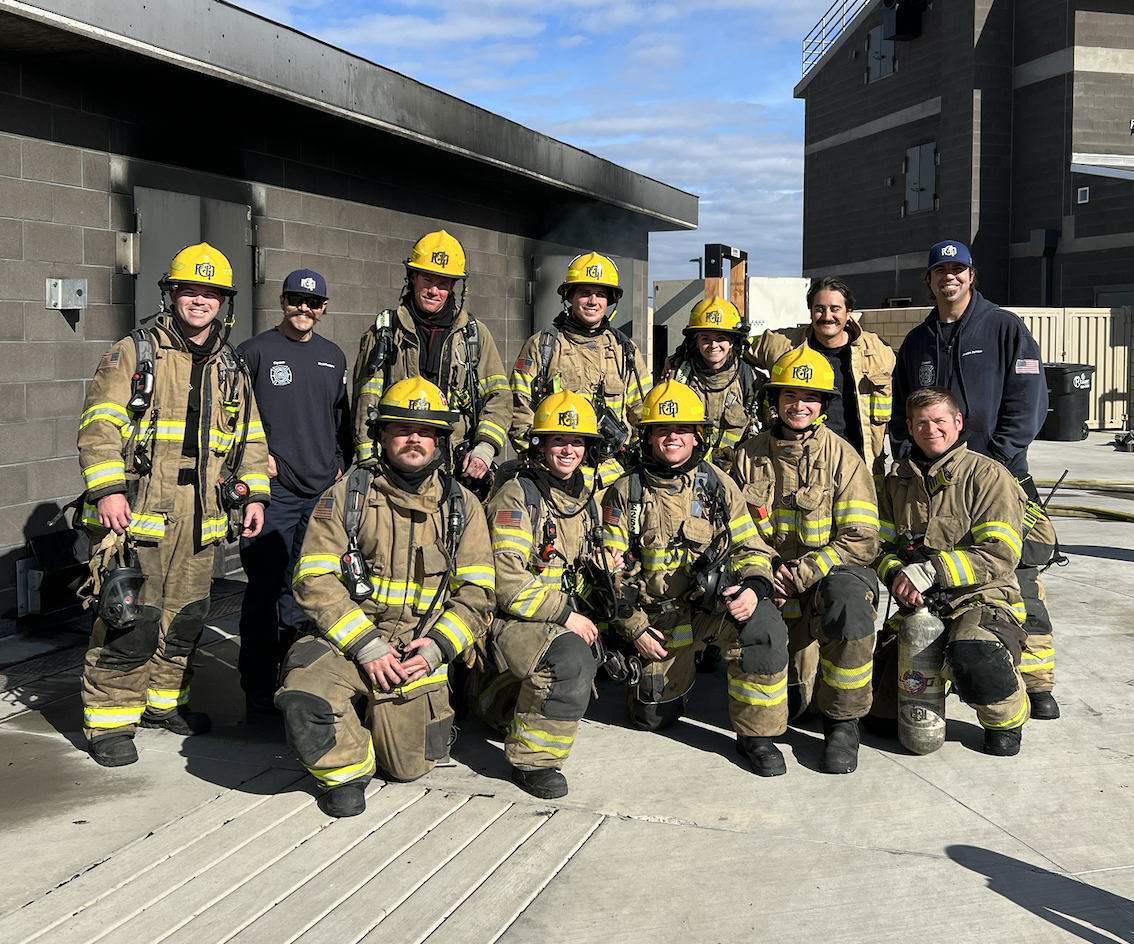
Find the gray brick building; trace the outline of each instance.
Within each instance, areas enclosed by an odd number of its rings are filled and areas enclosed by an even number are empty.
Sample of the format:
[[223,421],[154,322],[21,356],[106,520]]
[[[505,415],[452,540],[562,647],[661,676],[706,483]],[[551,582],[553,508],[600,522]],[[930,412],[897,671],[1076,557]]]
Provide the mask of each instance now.
[[837,273],[849,279],[862,307],[882,306],[891,298],[924,302],[923,267],[927,248],[939,239],[956,238],[971,244],[983,293],[997,302],[1022,306],[1108,306],[1134,303],[1134,5],[1128,0],[936,0],[932,2],[867,0],[843,29],[820,26],[805,42],[805,74],[794,95],[806,101],[804,227],[804,274],[811,277]]
[[[311,267],[326,275],[332,301],[319,331],[339,343],[353,363],[359,338],[378,310],[397,304],[409,248],[420,234],[443,226],[460,239],[470,255],[469,309],[489,326],[509,367],[523,340],[555,313],[554,290],[571,255],[594,248],[616,258],[627,290],[617,321],[645,341],[648,232],[696,227],[697,199],[298,33],[216,0],[157,3],[137,1],[33,0],[0,4],[0,614],[9,615],[15,602],[15,565],[61,504],[81,491],[75,443],[84,390],[105,348],[158,308],[157,278],[180,247],[206,239],[230,255],[239,287],[235,341],[276,324],[281,280],[292,268]],[[47,309],[48,281],[86,279],[82,308]]]

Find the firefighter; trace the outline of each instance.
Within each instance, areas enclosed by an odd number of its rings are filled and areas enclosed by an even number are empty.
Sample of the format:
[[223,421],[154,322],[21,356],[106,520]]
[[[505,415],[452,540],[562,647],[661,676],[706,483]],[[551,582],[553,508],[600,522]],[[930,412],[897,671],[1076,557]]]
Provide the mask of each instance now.
[[[91,756],[102,766],[122,766],[138,760],[134,738],[136,726],[163,728],[184,736],[208,732],[212,722],[204,712],[188,710],[192,660],[208,609],[216,545],[239,536],[253,538],[260,532],[270,495],[266,441],[248,378],[227,339],[232,324],[234,287],[230,262],[219,250],[204,243],[180,250],[160,284],[163,310],[151,328],[135,330],[104,353],[87,393],[78,433],[79,459],[86,490],[81,519],[93,538],[92,579],[103,585],[82,681],[85,732]],[[227,316],[218,317],[227,298]]]
[[[1006,757],[1019,753],[1023,727],[1029,716],[1029,703],[1019,668],[1024,640],[1025,608],[1014,571],[1020,559],[1026,496],[1003,465],[966,447],[963,417],[955,397],[946,387],[930,386],[914,391],[905,402],[905,415],[912,444],[908,456],[897,461],[885,480],[879,507],[883,553],[875,567],[900,607],[899,616],[930,601],[946,626],[945,675],[961,699],[973,707],[984,730],[984,752]],[[896,672],[893,665],[883,674],[883,651],[898,648],[883,641],[876,656],[880,673],[873,712],[880,718],[896,717]]]
[[[311,634],[294,643],[284,662],[285,680],[274,701],[284,715],[287,743],[324,789],[318,801],[323,812],[337,817],[358,815],[365,809],[364,788],[377,770],[386,780],[409,781],[423,776],[447,756],[453,724],[447,685],[449,664],[464,656],[485,633],[495,601],[490,541],[482,509],[475,496],[443,471],[446,437],[459,421],[439,387],[420,377],[411,377],[387,387],[377,408],[381,451],[376,462],[356,467],[321,496],[311,517],[295,576],[294,595],[311,622]],[[364,723],[355,705],[365,708]]]
[[597,625],[601,607],[587,606],[598,584],[610,584],[609,567],[622,567],[621,554],[603,554],[599,514],[593,495],[593,449],[599,438],[594,410],[582,396],[564,390],[542,400],[535,410],[528,466],[506,481],[488,503],[487,512],[492,537],[500,618],[492,625],[490,650],[498,670],[477,681],[476,712],[491,725],[506,730],[505,753],[515,784],[536,797],[550,799],[567,795],[567,782],[561,771],[575,743],[580,720],[586,710],[597,665],[595,651],[602,652]]
[[634,342],[610,323],[622,294],[617,266],[610,259],[594,251],[572,259],[558,291],[564,306],[552,326],[529,338],[522,347],[511,375],[513,410],[510,436],[518,454],[528,448],[536,403],[557,388],[578,392],[595,406],[600,431],[607,441],[607,454],[598,467],[598,487],[606,487],[624,472],[625,447],[640,415],[643,400],[653,384],[644,359]]
[[662,730],[681,717],[695,678],[695,654],[709,642],[718,641],[728,660],[728,705],[740,750],[760,777],[785,774],[787,765],[773,738],[785,732],[787,719],[787,628],[772,599],[771,549],[761,538],[736,485],[725,473],[701,458],[706,446],[704,405],[692,388],[670,380],[650,391],[643,404],[639,428],[642,450],[640,462],[605,493],[603,500],[603,541],[608,549],[625,555],[627,570],[621,581],[622,602],[632,604],[630,615],[612,620],[612,626],[634,650],[642,672],[626,686],[632,722],[638,729]]
[[757,367],[769,372],[775,362],[791,349],[806,346],[826,357],[835,376],[835,387],[842,396],[834,401],[827,422],[829,430],[843,437],[862,455],[879,487],[886,471],[885,441],[892,410],[892,376],[895,365],[895,354],[891,347],[876,334],[863,330],[852,315],[855,302],[850,287],[838,277],[824,277],[813,282],[806,295],[811,324],[787,330],[770,329],[750,343],[746,356]]
[[825,421],[829,402],[839,397],[827,359],[805,346],[793,349],[776,361],[764,390],[776,419],[771,428],[748,441],[737,453],[733,474],[762,537],[775,548],[774,600],[788,622],[791,665],[789,715],[814,701],[822,718],[825,744],[820,760],[821,771],[838,774],[853,772],[857,766],[859,742],[858,720],[870,710],[875,608],[880,589],[871,566],[878,553],[879,521],[873,478],[860,455],[845,440],[828,430]]
[[405,262],[406,280],[398,309],[382,311],[362,338],[354,370],[354,402],[352,409],[356,456],[361,463],[374,459],[373,413],[385,390],[402,379],[419,375],[439,387],[459,413],[452,442],[451,467],[468,486],[487,496],[491,464],[503,449],[512,414],[511,398],[500,355],[488,327],[465,310],[468,271],[463,245],[443,229],[420,237]]
[[705,457],[727,472],[731,471],[733,457],[738,447],[755,429],[761,383],[751,366],[738,355],[749,332],[737,308],[731,301],[715,296],[698,302],[691,311],[688,326],[683,330],[684,340],[670,361],[667,377],[686,384],[698,393],[705,405],[709,431],[709,443]]

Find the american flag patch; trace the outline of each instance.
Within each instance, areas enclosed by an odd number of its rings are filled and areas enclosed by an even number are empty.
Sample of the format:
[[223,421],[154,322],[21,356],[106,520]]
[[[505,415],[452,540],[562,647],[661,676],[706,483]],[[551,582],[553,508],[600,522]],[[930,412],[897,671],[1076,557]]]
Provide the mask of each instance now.
[[1015,364],[1015,374],[1034,374],[1038,375],[1040,372],[1040,361],[1037,359],[1018,359]]
[[117,369],[120,358],[120,352],[109,352],[103,355],[98,366],[97,370],[100,371],[112,369]]
[[332,516],[335,501],[333,496],[329,495],[324,495],[317,500],[313,513],[313,517],[324,520],[329,520]]
[[619,509],[611,507],[603,507],[603,524],[614,526],[619,526],[623,512]]
[[522,515],[520,511],[516,510],[508,510],[504,511],[498,511],[495,515],[493,521],[493,526],[504,527],[511,527],[518,526],[522,520]]
[[514,366],[514,371],[519,371],[527,373],[530,373],[533,367],[534,363],[533,359],[529,358],[518,358]]

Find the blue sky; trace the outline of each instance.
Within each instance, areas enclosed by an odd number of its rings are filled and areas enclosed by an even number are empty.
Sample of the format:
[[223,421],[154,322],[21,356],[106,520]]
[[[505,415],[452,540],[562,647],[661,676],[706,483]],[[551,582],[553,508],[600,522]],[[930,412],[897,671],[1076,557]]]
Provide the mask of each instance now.
[[696,265],[686,260],[701,255],[705,242],[720,242],[748,250],[750,275],[800,275],[804,104],[791,96],[801,74],[801,39],[830,5],[830,0],[564,0],[543,4],[525,0],[434,0],[430,3],[364,0],[237,0],[240,5],[523,124],[700,196],[700,228],[692,233],[656,234],[650,241],[651,280],[696,276]]

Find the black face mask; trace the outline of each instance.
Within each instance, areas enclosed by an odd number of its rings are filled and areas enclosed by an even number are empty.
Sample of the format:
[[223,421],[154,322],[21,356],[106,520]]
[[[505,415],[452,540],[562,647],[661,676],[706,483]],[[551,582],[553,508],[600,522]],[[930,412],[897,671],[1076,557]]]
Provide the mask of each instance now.
[[421,469],[415,472],[404,472],[394,467],[384,453],[380,460],[382,471],[400,490],[413,494],[418,494],[422,486],[442,465],[444,458],[444,450],[440,441],[432,459]]

